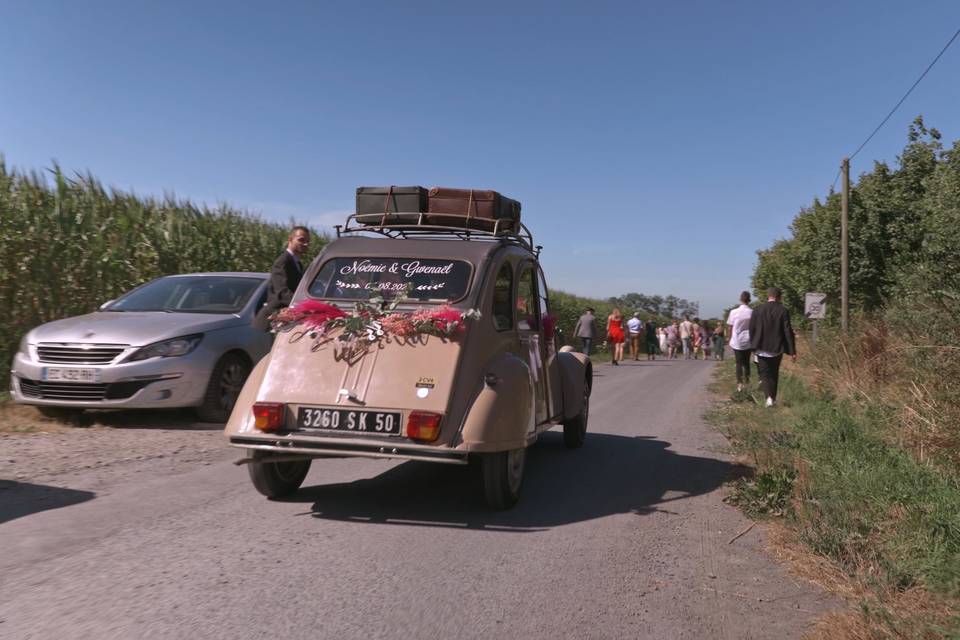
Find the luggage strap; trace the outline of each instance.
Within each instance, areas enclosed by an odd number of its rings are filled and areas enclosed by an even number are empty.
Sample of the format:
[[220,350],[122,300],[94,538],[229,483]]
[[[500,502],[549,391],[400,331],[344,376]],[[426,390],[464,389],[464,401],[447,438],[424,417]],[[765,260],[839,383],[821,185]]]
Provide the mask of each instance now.
[[394,190],[392,184],[388,189],[388,191],[385,197],[384,206],[384,211],[381,220],[381,227],[385,225],[386,220],[389,206],[390,199]]

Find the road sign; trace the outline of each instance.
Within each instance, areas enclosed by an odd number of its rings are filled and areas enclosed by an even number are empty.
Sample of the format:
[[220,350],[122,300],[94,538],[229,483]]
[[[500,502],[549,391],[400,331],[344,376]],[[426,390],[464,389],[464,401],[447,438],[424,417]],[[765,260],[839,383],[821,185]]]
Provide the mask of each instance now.
[[826,304],[825,302],[826,294],[822,293],[808,293],[805,294],[805,307],[804,314],[807,318],[814,319],[824,319],[826,316]]

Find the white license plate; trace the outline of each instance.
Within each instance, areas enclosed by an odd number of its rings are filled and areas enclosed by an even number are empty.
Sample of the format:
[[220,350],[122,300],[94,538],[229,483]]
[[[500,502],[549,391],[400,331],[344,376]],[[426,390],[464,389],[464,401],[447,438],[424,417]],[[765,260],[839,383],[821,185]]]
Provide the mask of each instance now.
[[47,381],[79,382],[84,383],[99,383],[101,370],[92,368],[68,368],[44,367],[42,371],[42,380]]
[[297,426],[300,430],[318,430],[349,432],[371,435],[400,436],[401,428],[401,414],[397,412],[386,412],[338,409],[315,407],[300,407],[298,411]]

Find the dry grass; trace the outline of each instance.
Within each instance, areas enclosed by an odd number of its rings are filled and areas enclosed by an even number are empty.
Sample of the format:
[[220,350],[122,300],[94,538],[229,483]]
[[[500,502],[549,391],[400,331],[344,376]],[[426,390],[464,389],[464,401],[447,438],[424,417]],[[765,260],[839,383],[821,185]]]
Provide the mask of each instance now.
[[891,590],[877,590],[876,582],[870,579],[868,570],[850,574],[843,571],[828,559],[815,553],[801,541],[795,530],[781,523],[772,523],[768,529],[768,550],[778,561],[783,563],[792,574],[848,602],[849,608],[827,614],[814,622],[812,630],[804,636],[808,640],[869,640],[903,638],[926,640],[943,639],[943,633],[960,613],[955,604],[922,588],[914,588],[903,591]]
[[[899,432],[888,411],[873,409],[868,397],[875,397],[883,385],[868,386],[851,375],[848,388],[858,394],[856,400],[837,398],[830,368],[809,366],[819,360],[802,347],[798,363],[784,362],[781,406],[774,412],[737,393],[713,417],[729,436],[737,454],[755,467],[757,477],[791,478],[789,507],[771,524],[770,549],[774,556],[787,563],[793,573],[848,601],[849,608],[817,621],[810,638],[960,638],[960,601],[957,596],[957,514],[960,505],[954,477],[903,453],[890,436]],[[771,486],[781,492],[785,487],[768,483],[762,486],[733,486],[732,501],[754,515],[767,516],[778,511],[755,509],[759,494],[772,495]],[[732,370],[722,366],[716,389],[733,387]]]
[[70,430],[70,425],[56,420],[44,417],[33,406],[19,405],[10,402],[0,402],[0,435],[9,434],[50,433]]
[[[818,392],[889,410],[890,416],[884,438],[887,442],[907,452],[919,462],[932,465],[945,472],[953,474],[960,472],[960,366],[960,348],[951,344],[930,344],[926,336],[889,331],[883,320],[857,322],[846,339],[836,332],[827,332],[814,350],[804,336],[799,339],[803,365],[792,371]],[[940,342],[952,342],[948,335],[942,335]]]

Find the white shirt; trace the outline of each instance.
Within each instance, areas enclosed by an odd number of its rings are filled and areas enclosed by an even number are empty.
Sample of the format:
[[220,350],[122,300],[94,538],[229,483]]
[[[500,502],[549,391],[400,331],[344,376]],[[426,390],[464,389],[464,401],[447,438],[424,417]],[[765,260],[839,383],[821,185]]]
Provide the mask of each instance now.
[[741,304],[740,306],[730,311],[727,321],[727,325],[731,326],[731,337],[729,342],[731,349],[742,350],[746,350],[750,348],[750,341],[749,328],[752,311],[751,307],[745,304]]
[[636,317],[631,317],[627,322],[627,328],[630,333],[640,333],[642,326],[642,322]]

